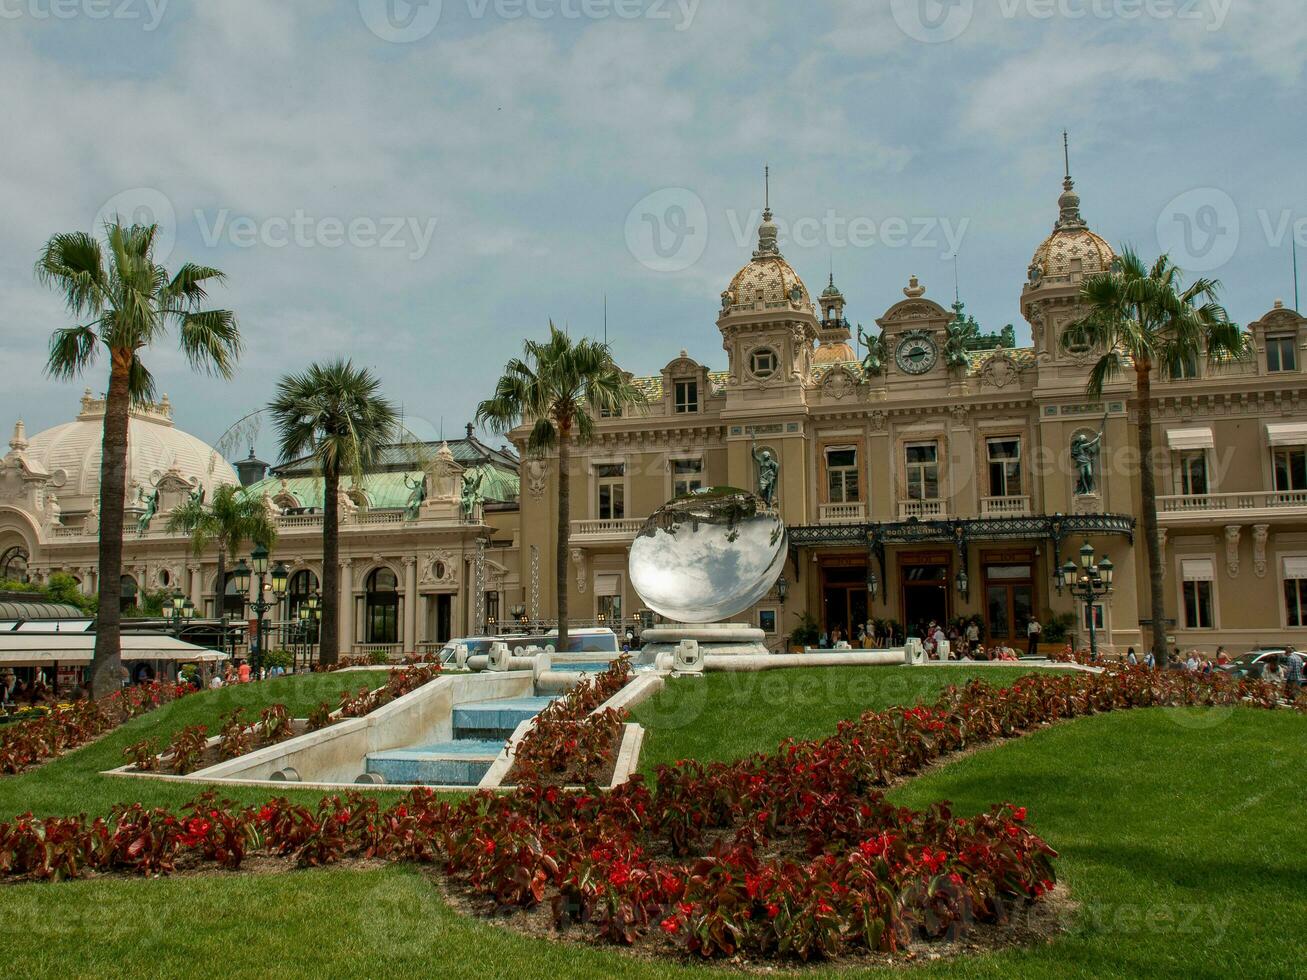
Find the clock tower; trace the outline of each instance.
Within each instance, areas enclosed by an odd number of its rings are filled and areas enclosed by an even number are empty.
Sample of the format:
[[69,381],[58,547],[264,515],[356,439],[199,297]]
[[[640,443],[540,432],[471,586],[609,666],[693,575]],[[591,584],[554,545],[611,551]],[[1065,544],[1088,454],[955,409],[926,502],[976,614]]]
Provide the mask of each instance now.
[[925,289],[914,275],[903,291],[906,298],[891,308],[877,323],[884,331],[888,360],[887,383],[911,381],[943,375],[943,354],[950,314],[935,302],[925,298]]

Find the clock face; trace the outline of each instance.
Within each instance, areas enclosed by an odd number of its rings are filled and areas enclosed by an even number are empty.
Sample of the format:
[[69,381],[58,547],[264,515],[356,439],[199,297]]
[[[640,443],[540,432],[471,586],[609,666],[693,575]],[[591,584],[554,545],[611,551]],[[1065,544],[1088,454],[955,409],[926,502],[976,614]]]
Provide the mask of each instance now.
[[911,375],[918,375],[926,373],[935,365],[937,358],[937,347],[930,337],[914,336],[907,336],[900,341],[895,352],[896,362],[901,371]]

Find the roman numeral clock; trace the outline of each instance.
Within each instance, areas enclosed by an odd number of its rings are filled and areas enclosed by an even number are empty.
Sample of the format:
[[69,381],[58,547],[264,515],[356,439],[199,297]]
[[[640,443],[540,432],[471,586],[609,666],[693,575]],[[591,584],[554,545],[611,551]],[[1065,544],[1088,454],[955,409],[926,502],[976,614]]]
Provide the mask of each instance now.
[[939,353],[938,346],[931,334],[924,330],[911,330],[902,334],[895,347],[895,361],[899,369],[906,374],[916,376],[929,372],[937,364]]

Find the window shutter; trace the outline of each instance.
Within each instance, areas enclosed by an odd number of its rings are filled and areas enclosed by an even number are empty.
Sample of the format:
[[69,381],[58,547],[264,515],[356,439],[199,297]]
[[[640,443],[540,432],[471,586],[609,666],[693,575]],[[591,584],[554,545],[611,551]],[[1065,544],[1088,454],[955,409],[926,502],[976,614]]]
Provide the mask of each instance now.
[[1203,559],[1184,559],[1181,563],[1183,581],[1214,581],[1214,561],[1208,557]]

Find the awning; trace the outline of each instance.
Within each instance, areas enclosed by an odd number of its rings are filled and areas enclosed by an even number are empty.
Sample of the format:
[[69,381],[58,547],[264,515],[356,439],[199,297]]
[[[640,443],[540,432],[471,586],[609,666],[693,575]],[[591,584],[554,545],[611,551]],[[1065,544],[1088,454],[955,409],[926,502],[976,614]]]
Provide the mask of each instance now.
[[[48,664],[86,665],[93,660],[95,635],[87,633],[14,633],[0,633],[0,663],[12,666]],[[161,662],[215,662],[229,659],[228,654],[191,644],[165,634],[152,635],[122,635],[121,640],[121,655],[124,662],[144,661]]]
[[1284,578],[1287,580],[1298,580],[1307,579],[1307,557],[1285,557],[1283,560]]
[[1266,423],[1267,442],[1271,446],[1302,446],[1307,445],[1307,423],[1297,422],[1293,423]]
[[1183,581],[1214,581],[1214,563],[1212,559],[1203,559],[1184,559],[1181,563],[1182,577]]
[[1195,428],[1169,429],[1166,433],[1169,448],[1174,451],[1182,451],[1214,449],[1214,436],[1211,428],[1205,427]]

